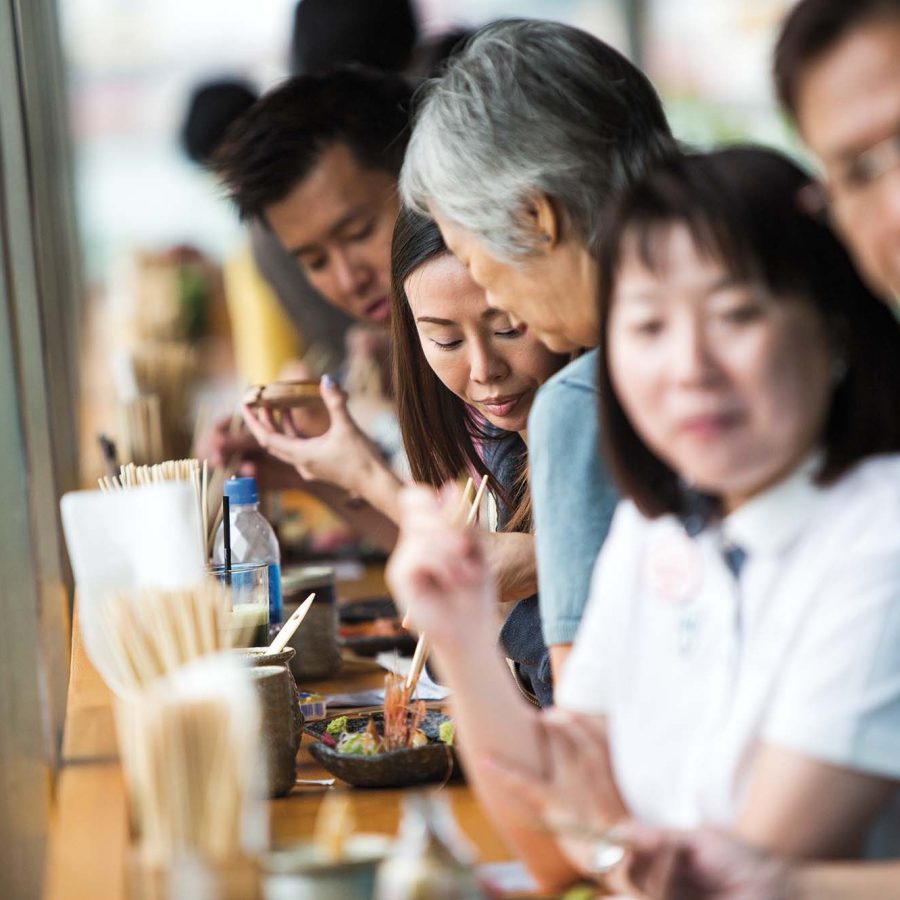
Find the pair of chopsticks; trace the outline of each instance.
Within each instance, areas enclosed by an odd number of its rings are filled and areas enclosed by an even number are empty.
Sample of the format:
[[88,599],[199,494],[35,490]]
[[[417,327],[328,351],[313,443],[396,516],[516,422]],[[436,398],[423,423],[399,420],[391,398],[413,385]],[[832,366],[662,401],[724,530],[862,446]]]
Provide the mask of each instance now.
[[[455,525],[464,525],[469,528],[474,524],[487,486],[488,475],[484,474],[473,499],[474,484],[473,479],[469,477],[457,508],[451,518],[451,522]],[[422,632],[419,637],[405,683],[405,687],[411,697],[414,692],[422,672],[430,647],[426,634]],[[407,621],[404,617],[404,627]]]

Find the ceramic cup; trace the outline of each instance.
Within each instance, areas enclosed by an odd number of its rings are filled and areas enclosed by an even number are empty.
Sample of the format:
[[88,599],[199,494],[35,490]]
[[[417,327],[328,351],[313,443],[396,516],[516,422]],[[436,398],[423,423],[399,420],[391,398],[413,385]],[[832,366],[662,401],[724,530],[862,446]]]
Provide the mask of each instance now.
[[295,762],[301,739],[301,730],[298,724],[299,709],[291,677],[285,665],[257,665],[252,668],[251,672],[260,702],[261,716],[261,733],[267,761],[267,784],[270,798],[285,796],[294,787],[296,775]]
[[246,661],[253,667],[275,665],[284,667],[289,674],[292,687],[297,702],[295,703],[297,724],[298,729],[302,731],[304,724],[303,716],[299,707],[299,691],[292,670],[292,663],[295,656],[295,650],[289,646],[275,654],[268,654],[265,648],[249,648],[239,651]]
[[372,834],[357,834],[346,841],[344,858],[338,862],[324,860],[320,849],[310,844],[303,844],[271,852],[264,861],[266,900],[371,900],[373,892],[377,867],[389,852],[392,842],[387,836]]
[[338,639],[338,617],[334,569],[326,566],[291,567],[283,572],[282,587],[284,614],[286,620],[312,591],[316,597],[305,619],[289,641],[289,646],[295,649],[296,656],[289,666],[298,682],[327,678],[337,672],[341,664],[341,657]]

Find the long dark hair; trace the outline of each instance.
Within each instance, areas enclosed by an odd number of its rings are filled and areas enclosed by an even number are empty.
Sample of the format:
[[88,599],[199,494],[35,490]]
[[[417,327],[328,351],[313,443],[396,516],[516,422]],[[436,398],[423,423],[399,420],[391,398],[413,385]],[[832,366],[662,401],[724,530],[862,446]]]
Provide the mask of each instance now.
[[824,458],[816,480],[821,484],[832,483],[856,463],[874,454],[900,451],[900,321],[863,283],[842,244],[822,217],[809,212],[805,197],[813,183],[809,175],[780,153],[756,147],[737,147],[712,153],[675,157],[657,166],[625,192],[609,211],[606,231],[599,250],[600,280],[600,332],[599,379],[603,441],[611,471],[623,494],[632,498],[646,516],[682,512],[683,495],[677,474],[647,446],[634,429],[616,395],[609,371],[609,317],[624,245],[634,246],[651,272],[659,263],[660,240],[673,225],[686,226],[699,252],[720,261],[736,278],[759,285],[776,298],[799,298],[812,304],[847,370],[834,391],[822,438]]
[[398,216],[393,235],[391,259],[391,318],[393,379],[402,438],[414,480],[437,487],[466,473],[488,477],[488,487],[497,499],[511,513],[505,531],[529,531],[531,527],[530,497],[523,469],[513,486],[502,485],[485,464],[477,445],[500,441],[518,441],[518,436],[510,432],[497,433],[488,429],[472,408],[453,393],[442,383],[426,360],[404,285],[409,276],[423,265],[450,252],[433,221],[404,207]]

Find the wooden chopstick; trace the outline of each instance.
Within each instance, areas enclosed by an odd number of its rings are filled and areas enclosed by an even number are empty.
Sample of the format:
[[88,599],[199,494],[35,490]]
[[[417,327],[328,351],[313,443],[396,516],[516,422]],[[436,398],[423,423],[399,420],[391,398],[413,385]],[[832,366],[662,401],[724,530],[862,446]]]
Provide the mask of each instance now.
[[479,510],[487,486],[488,478],[488,474],[483,475],[483,476],[465,520],[466,527],[472,526],[477,518]]
[[[470,500],[471,495],[474,490],[474,483],[472,477],[468,477],[457,508],[454,515],[454,520],[461,520]],[[407,611],[404,615],[401,621],[401,627],[408,630],[410,623],[409,612]]]
[[[405,685],[411,697],[414,692],[425,664],[430,648],[426,634],[422,632],[419,636]],[[482,478],[474,499],[465,517],[465,526],[470,527],[475,521],[488,481],[488,475],[484,474]],[[470,478],[457,509],[453,517],[454,524],[458,524],[466,511],[466,505],[470,487],[473,483]]]
[[305,600],[294,612],[284,624],[267,649],[266,654],[271,655],[277,654],[283,650],[306,616],[316,596],[313,591]]

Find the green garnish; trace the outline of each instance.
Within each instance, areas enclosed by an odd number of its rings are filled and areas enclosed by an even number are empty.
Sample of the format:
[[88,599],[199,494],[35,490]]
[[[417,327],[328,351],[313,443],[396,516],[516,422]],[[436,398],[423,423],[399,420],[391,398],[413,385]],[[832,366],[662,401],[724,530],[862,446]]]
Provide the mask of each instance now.
[[449,746],[453,746],[455,735],[455,723],[451,720],[446,720],[439,725],[438,734],[440,741]]
[[329,722],[326,728],[327,733],[334,735],[338,735],[346,731],[348,720],[347,716],[339,716]]

